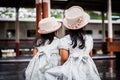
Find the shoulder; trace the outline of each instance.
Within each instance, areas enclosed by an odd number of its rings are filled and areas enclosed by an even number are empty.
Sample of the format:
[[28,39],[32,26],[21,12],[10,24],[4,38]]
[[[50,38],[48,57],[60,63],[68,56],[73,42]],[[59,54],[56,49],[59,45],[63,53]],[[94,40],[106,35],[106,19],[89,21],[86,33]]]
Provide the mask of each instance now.
[[58,37],[54,37],[54,41],[55,39],[56,41],[60,39]]
[[59,48],[62,48],[68,50],[69,48],[69,44],[71,40],[69,35],[68,35],[64,36],[64,37],[60,39]]
[[71,44],[71,40],[70,35],[68,35],[64,36],[64,37],[60,39],[60,43],[63,45],[67,45]]
[[67,35],[62,38],[59,40],[68,40],[66,41],[70,40],[70,35]]
[[92,48],[94,41],[93,43],[93,39],[92,36],[88,35],[86,35],[85,38],[85,45],[87,46],[91,46]]
[[54,37],[53,41],[51,42],[56,44],[59,43],[60,39],[58,37]]
[[85,38],[85,51],[89,53],[93,48],[93,40],[92,36],[88,35],[86,35]]
[[85,40],[93,40],[92,36],[89,35],[85,35]]

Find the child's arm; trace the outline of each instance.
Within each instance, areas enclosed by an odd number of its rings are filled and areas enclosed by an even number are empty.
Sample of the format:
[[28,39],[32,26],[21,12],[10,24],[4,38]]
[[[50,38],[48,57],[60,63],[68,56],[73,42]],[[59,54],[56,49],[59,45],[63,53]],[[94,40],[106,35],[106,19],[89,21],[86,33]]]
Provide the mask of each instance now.
[[60,49],[61,62],[61,64],[64,64],[68,58],[69,57],[69,53],[68,50],[64,49]]
[[37,48],[34,48],[33,51],[33,56],[35,56],[36,55],[38,51]]
[[93,54],[92,49],[89,54],[91,56],[91,58]]

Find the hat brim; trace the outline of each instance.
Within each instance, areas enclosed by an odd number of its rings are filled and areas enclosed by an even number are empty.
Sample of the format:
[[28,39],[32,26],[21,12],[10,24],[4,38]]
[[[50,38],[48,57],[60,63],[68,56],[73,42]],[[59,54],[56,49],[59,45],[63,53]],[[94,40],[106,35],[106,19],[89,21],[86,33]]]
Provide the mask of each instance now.
[[56,31],[61,27],[61,23],[59,21],[57,27],[52,30],[48,31],[43,31],[39,29],[38,32],[38,33],[43,34],[48,34]]
[[66,28],[68,29],[75,30],[85,27],[85,25],[87,25],[90,19],[90,16],[86,13],[85,12],[82,18],[83,18],[83,19],[81,23],[82,24],[78,26],[80,27],[74,28],[72,28],[68,26],[68,23],[66,18],[63,19],[63,23]]

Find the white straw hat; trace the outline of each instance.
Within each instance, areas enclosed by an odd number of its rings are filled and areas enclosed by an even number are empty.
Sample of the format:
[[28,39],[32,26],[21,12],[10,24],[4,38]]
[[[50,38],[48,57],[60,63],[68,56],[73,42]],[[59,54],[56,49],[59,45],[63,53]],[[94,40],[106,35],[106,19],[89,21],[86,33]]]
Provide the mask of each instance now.
[[63,19],[63,23],[66,28],[74,30],[79,29],[83,27],[88,24],[89,20],[90,20],[90,16],[79,6],[73,6],[69,8],[70,9],[65,10],[65,18]]
[[38,32],[41,34],[46,34],[51,33],[56,31],[61,27],[61,23],[57,21],[54,17],[47,17],[49,18],[45,18],[40,21],[38,26],[39,28]]

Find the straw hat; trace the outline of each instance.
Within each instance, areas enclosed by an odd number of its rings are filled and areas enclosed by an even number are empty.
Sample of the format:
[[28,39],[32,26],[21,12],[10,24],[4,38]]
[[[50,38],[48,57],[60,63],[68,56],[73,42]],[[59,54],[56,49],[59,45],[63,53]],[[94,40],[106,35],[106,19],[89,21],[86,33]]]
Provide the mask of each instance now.
[[63,23],[66,28],[74,30],[79,29],[83,27],[88,24],[89,20],[90,20],[90,16],[86,13],[85,12],[80,6],[73,6],[69,8],[70,9],[65,10],[65,17],[63,21]]
[[38,32],[41,34],[46,34],[51,33],[56,31],[61,27],[61,23],[60,22],[56,22],[58,21],[53,17],[47,17],[49,18],[45,18],[40,21],[38,26],[39,28]]

